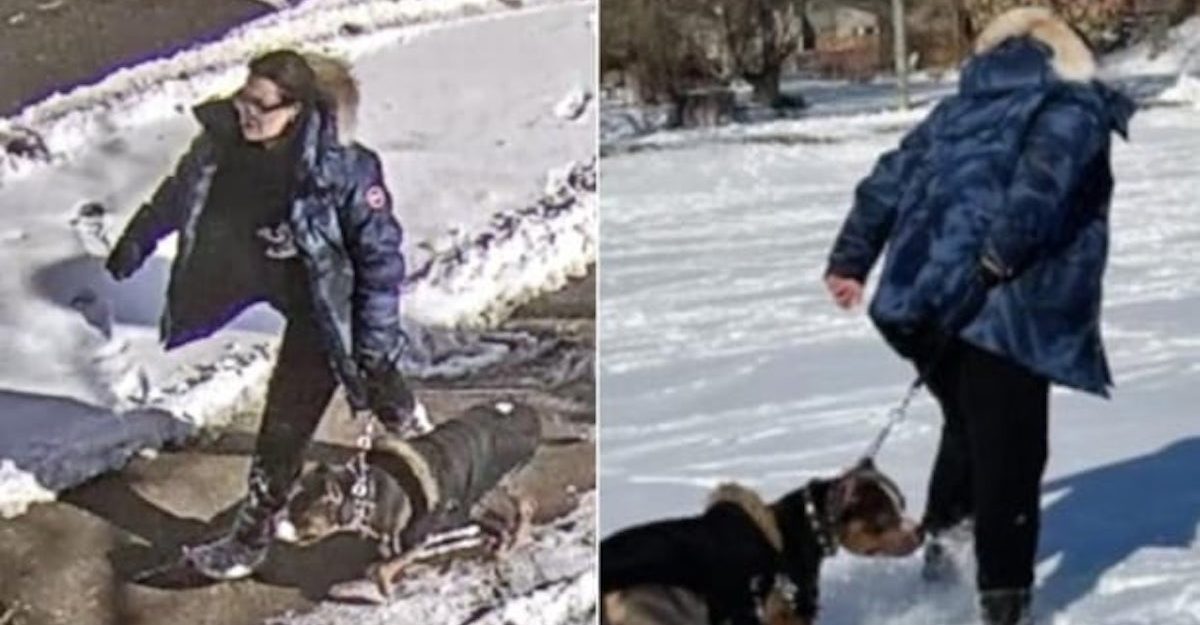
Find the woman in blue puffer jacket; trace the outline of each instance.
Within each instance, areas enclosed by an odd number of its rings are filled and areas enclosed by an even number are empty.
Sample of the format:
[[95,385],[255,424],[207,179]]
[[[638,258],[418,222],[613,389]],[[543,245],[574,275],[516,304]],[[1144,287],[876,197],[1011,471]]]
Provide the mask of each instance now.
[[1039,526],[1039,490],[1046,459],[1049,384],[1055,383],[1106,396],[1112,383],[1100,333],[1101,285],[1107,257],[1110,202],[1114,183],[1110,165],[1111,133],[1125,135],[1134,107],[1130,99],[1095,80],[1096,60],[1082,37],[1046,8],[1020,8],[1001,15],[982,32],[961,77],[959,93],[945,100],[891,152],[885,154],[857,189],[855,201],[831,251],[825,284],[838,305],[849,309],[861,300],[864,280],[886,245],[887,254],[869,315],[888,343],[923,370],[944,414],[944,428],[929,487],[925,526],[933,538],[927,548],[928,572],[937,570],[938,534],[973,518],[981,605],[988,625],[1027,622]]
[[400,284],[404,276],[401,235],[377,155],[349,137],[359,93],[346,65],[323,57],[308,57],[283,49],[252,60],[246,82],[234,96],[204,103],[193,110],[202,131],[149,201],[134,215],[108,258],[107,268],[117,280],[131,276],[167,234],[179,233],[179,251],[172,267],[160,332],[169,349],[211,335],[252,304],[264,301],[286,316],[287,324],[271,380],[249,477],[248,494],[228,535],[188,550],[190,563],[199,571],[218,580],[246,576],[262,564],[275,529],[275,521],[302,466],[303,453],[339,384],[355,409],[368,409],[393,431],[409,431],[425,422],[423,411],[396,366],[404,343],[399,314]]

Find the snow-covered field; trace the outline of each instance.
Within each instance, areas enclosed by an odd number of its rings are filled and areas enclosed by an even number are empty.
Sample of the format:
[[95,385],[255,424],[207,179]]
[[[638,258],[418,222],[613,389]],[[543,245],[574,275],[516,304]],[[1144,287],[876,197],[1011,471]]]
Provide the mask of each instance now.
[[[652,135],[638,142],[639,149],[604,159],[601,295],[601,528],[603,535],[636,522],[700,511],[709,488],[726,479],[747,482],[773,496],[851,464],[865,449],[915,373],[883,345],[861,310],[845,314],[834,307],[821,287],[825,256],[847,209],[855,183],[925,110],[772,123],[716,130]],[[1191,108],[1156,107],[1135,117],[1130,144],[1117,142],[1113,152],[1117,189],[1112,212],[1114,239],[1106,285],[1105,332],[1118,386],[1110,402],[1066,392],[1055,392],[1036,612],[1049,624],[1200,624],[1200,491],[1194,481],[1200,462],[1200,196],[1200,114]],[[919,579],[917,557],[883,563],[841,555],[827,565],[822,582],[822,623],[833,625],[888,623],[940,625],[976,623],[971,581],[932,592]],[[941,417],[924,394],[879,456],[882,468],[897,478],[919,517]]]
[[[102,270],[105,237],[110,241],[176,160],[199,127],[186,109],[205,98],[231,91],[243,79],[245,61],[267,48],[293,46],[351,58],[364,90],[357,137],[381,154],[399,219],[406,227],[405,249],[411,271],[403,305],[416,346],[407,365],[414,376],[458,375],[505,357],[504,347],[433,326],[486,326],[518,303],[584,272],[595,257],[595,202],[594,2],[541,1],[516,10],[494,0],[387,1],[383,0],[311,0],[235,29],[223,40],[116,72],[99,83],[30,106],[10,119],[0,120],[0,139],[35,133],[49,150],[49,159],[0,153],[0,316],[0,511],[8,516],[124,461],[133,453],[181,436],[197,425],[211,425],[244,404],[265,379],[281,320],[266,307],[252,309],[213,339],[164,354],[155,339],[173,244],[164,244],[135,278],[117,285]],[[98,202],[109,210],[104,219],[75,219],[85,202]]]

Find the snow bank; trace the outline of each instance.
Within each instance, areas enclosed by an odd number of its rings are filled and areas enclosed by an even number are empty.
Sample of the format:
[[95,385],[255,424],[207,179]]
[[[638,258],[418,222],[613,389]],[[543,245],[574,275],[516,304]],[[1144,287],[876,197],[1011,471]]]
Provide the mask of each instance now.
[[593,160],[585,163],[573,163],[561,170],[549,174],[545,192],[538,202],[520,210],[494,215],[490,228],[482,232],[452,235],[442,242],[432,242],[433,256],[410,277],[403,298],[402,309],[410,319],[422,325],[487,327],[495,324],[515,308],[540,294],[561,289],[570,278],[583,276],[595,259],[597,225],[596,164]]
[[266,625],[382,625],[400,622],[406,623],[455,624],[476,623],[490,625],[584,625],[594,622],[597,606],[596,550],[595,529],[596,495],[589,492],[575,511],[553,524],[534,528],[531,542],[517,548],[503,559],[489,563],[476,560],[455,560],[443,571],[415,567],[398,590],[398,596],[384,607],[324,603],[312,612],[269,619]]

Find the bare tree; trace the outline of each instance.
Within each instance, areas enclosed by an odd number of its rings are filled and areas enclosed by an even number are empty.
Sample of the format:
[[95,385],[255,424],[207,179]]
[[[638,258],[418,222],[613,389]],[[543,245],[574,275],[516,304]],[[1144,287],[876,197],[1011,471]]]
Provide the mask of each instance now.
[[802,37],[803,24],[798,14],[796,0],[705,0],[707,16],[721,33],[733,73],[747,81],[752,86],[754,99],[762,104],[775,105],[780,102],[780,80],[785,62],[799,50]]
[[705,0],[604,0],[601,15],[602,25],[601,63],[604,71],[622,71],[634,84],[638,98],[644,102],[678,104],[688,91],[702,85],[725,81],[724,71],[719,60],[703,44],[702,32],[697,29],[698,19],[703,13]]

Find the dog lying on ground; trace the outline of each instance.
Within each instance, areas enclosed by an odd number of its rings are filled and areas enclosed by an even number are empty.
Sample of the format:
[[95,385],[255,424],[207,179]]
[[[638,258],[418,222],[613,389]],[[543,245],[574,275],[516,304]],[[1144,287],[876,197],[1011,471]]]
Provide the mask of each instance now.
[[600,551],[602,622],[608,625],[679,625],[703,623],[743,625],[812,623],[817,611],[819,569],[823,558],[834,554],[839,546],[858,555],[905,556],[915,551],[923,541],[917,524],[904,516],[905,501],[896,485],[874,467],[872,461],[866,460],[833,480],[815,480],[769,504],[752,490],[733,484],[722,485],[711,495],[709,507],[702,516],[654,522],[624,530],[602,540]]
[[383,559],[367,570],[367,578],[373,581],[384,598],[390,596],[403,567],[420,558],[427,540],[439,534],[477,524],[490,536],[492,549],[504,549],[525,535],[535,509],[532,500],[506,492],[504,479],[531,460],[542,438],[541,422],[534,408],[505,400],[491,405],[472,406],[464,415],[441,424],[425,435],[405,440],[386,434],[377,438],[368,456],[365,507],[351,495],[357,477],[350,465],[334,466],[323,464],[302,476],[277,533],[279,539],[304,545],[341,531],[354,531],[379,541]]

